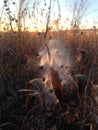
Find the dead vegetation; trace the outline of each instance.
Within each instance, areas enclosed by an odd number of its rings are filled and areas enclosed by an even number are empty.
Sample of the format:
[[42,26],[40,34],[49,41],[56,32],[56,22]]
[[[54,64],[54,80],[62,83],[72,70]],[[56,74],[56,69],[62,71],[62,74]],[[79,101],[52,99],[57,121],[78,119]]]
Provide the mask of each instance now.
[[[1,33],[0,36],[0,95],[0,128],[3,130],[8,130],[12,129],[17,130],[57,130],[55,129],[61,130],[65,129],[71,130],[75,129],[82,130],[80,129],[91,130],[97,130],[98,124],[98,119],[97,110],[98,106],[96,103],[97,96],[96,89],[93,89],[92,85],[98,85],[98,56],[97,54],[98,50],[97,35],[93,34],[94,30],[88,30],[88,32],[82,30],[83,34],[77,34],[74,41],[73,32],[67,31],[63,31],[59,32],[61,37],[62,41],[67,41],[70,48],[71,54],[73,58],[71,63],[73,64],[72,71],[74,75],[81,74],[87,76],[86,89],[80,87],[80,93],[76,98],[73,94],[72,99],[68,98],[64,102],[64,111],[62,112],[60,107],[59,100],[55,95],[54,91],[51,87],[50,79],[46,79],[43,75],[47,76],[47,72],[45,75],[45,68],[39,69],[39,63],[40,61],[38,55],[40,48],[44,45],[43,34],[31,33]],[[82,77],[76,77],[76,80],[81,87],[82,80]],[[54,36],[51,32],[51,35],[54,39]],[[56,79],[51,79],[54,80]]]
[[[64,30],[63,32],[64,27],[60,30],[61,11],[60,2],[59,0],[49,1],[45,0],[39,1],[19,0],[19,2],[10,0],[4,0],[2,4],[1,10],[0,21],[0,31],[2,30],[4,32],[0,32],[0,130],[65,130],[97,130],[98,128],[98,85],[98,31],[95,26],[89,30],[81,30],[80,26],[84,17],[88,14],[87,10],[89,9],[90,5],[90,1],[84,0],[80,0],[77,4],[77,0],[72,0],[72,6],[68,5],[72,15],[72,19],[65,18],[65,24],[69,21],[71,30]],[[27,32],[33,28],[35,32],[33,33]],[[55,5],[59,9],[55,11]],[[40,28],[42,32],[37,32]],[[48,42],[51,41],[49,46]],[[56,13],[56,19],[54,18]]]

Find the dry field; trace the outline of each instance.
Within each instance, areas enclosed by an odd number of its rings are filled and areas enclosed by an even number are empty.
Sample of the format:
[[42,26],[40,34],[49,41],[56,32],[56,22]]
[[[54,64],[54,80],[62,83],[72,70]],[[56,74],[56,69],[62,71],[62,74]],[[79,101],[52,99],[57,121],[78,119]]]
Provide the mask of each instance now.
[[[98,130],[98,105],[95,100],[96,92],[98,95],[98,89],[92,91],[92,85],[98,85],[98,33],[96,29],[91,30],[81,30],[77,32],[75,31],[66,31],[52,32],[48,32],[46,39],[44,39],[44,33],[16,32],[1,32],[0,35],[0,130],[58,130]],[[47,106],[47,102],[45,102],[45,96],[43,92],[44,90],[42,81],[38,81],[33,79],[41,79],[44,72],[40,69],[40,60],[38,56],[40,50],[44,45],[44,40],[55,39],[59,36],[61,40],[67,42],[71,52],[75,65],[74,70],[74,74],[83,74],[87,76],[90,87],[87,91],[86,100],[82,95],[81,99],[81,104],[77,106],[67,106],[63,114],[60,109],[60,105],[59,102],[54,105]],[[28,81],[34,81],[31,86],[28,86]],[[84,105],[86,107],[84,110]],[[53,99],[48,98],[51,100]]]

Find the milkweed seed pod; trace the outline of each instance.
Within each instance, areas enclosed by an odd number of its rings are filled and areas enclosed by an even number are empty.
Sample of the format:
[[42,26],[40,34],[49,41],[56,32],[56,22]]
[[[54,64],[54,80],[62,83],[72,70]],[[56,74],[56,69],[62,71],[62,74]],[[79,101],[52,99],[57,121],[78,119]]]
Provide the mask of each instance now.
[[[26,104],[25,102],[26,108],[27,108],[30,101],[30,98],[35,97],[39,103],[43,102],[44,99],[46,106],[47,107],[48,107],[52,105],[55,105],[58,101],[53,91],[51,84],[50,79],[46,79],[45,77],[44,82],[42,78],[36,78],[38,79],[33,79],[29,81],[28,82],[26,88],[27,92],[26,93]],[[36,105],[38,105],[37,103]]]
[[[54,40],[51,40],[46,43],[47,44],[47,48],[46,45],[40,53],[39,52],[40,57],[41,55],[40,66],[44,66],[42,67],[47,68],[46,70],[48,74],[46,74],[50,77],[53,90],[63,110],[63,106],[65,95],[68,95],[65,97],[72,96],[69,94],[73,94],[77,89],[75,85],[72,85],[75,83],[71,80],[75,80],[71,78],[70,79],[68,75],[72,72],[71,71],[73,65],[72,60],[72,56],[71,58],[70,52],[68,48],[67,46],[66,48],[66,43],[62,43],[61,41],[57,39],[52,39]],[[70,82],[70,85],[67,83]],[[48,51],[47,49],[48,46]]]

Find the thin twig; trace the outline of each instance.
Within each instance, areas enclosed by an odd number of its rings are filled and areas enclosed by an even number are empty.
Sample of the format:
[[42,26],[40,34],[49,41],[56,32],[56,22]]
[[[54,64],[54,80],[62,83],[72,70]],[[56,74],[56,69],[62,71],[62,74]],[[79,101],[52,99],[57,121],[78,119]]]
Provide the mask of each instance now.
[[4,123],[0,125],[0,127],[8,126],[9,125],[13,126],[17,128],[16,124],[15,124],[8,122],[6,123]]
[[[47,21],[46,30],[44,35],[44,43],[46,47],[48,53],[49,59],[51,62],[51,57],[49,49],[47,43],[45,41],[46,41],[46,37],[49,29],[48,25],[49,26],[50,19],[51,7],[51,0],[50,1],[49,9]],[[46,94],[42,93],[43,101],[44,112],[43,110],[44,114],[43,112],[44,116],[43,125],[43,130],[45,130],[45,126],[44,123],[45,125],[46,115],[46,106],[45,99],[45,95]]]

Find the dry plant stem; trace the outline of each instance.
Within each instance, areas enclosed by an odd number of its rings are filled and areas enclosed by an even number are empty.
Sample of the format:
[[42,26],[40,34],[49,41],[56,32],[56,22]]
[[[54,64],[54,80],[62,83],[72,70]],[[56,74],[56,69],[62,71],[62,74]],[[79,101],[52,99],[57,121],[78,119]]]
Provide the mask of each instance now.
[[0,127],[1,128],[4,126],[8,126],[9,125],[13,126],[18,129],[16,125],[12,123],[3,123],[5,124],[1,124]]
[[[48,31],[49,28],[48,28],[50,20],[50,16],[51,8],[51,0],[50,0],[49,11],[47,21],[46,27],[46,31],[44,35],[44,43],[46,46],[49,57],[50,61],[51,60],[50,53],[47,43],[45,43],[46,39],[46,38]],[[45,125],[46,115],[46,110],[45,97],[44,93],[42,93],[43,99],[43,105],[44,109],[43,113],[44,117],[43,124],[43,130],[45,130],[45,126],[44,123]]]
[[21,11],[23,4],[23,0],[20,0],[19,2],[19,6],[18,19],[18,32],[22,31],[21,30],[21,21],[22,13],[22,9]]
[[87,94],[86,96],[87,92],[87,89],[89,85],[90,78],[94,67],[95,61],[95,59],[92,65],[88,76],[87,83],[85,88],[85,92],[84,105],[84,114],[86,114],[86,105],[87,107],[86,102]]
[[[38,88],[39,88],[42,94],[43,106],[44,110],[43,111],[43,115],[46,114],[46,106],[45,101],[45,95],[42,88],[37,85],[33,84]],[[41,79],[43,78],[38,78],[36,79],[32,80],[34,81],[43,80]],[[46,115],[45,116],[44,118],[46,119]]]
[[49,58],[50,64],[51,62],[51,56],[47,43],[45,44],[46,46]]
[[95,50],[95,56],[96,54],[95,60],[97,63],[97,57],[98,53],[97,48],[98,47],[97,42],[97,35],[96,31],[97,31],[95,26],[94,31],[94,38]]
[[91,123],[90,126],[90,130],[93,130],[93,127]]
[[50,1],[49,10],[48,15],[46,27],[46,30],[44,35],[44,39],[45,41],[48,31],[49,28],[48,28],[50,20],[51,7],[51,0]]
[[47,21],[45,34],[44,35],[44,43],[46,47],[48,53],[49,59],[51,62],[51,58],[49,49],[47,43],[45,41],[46,41],[46,37],[48,32],[48,28],[50,20],[51,7],[51,0],[50,1],[50,3],[48,16]]
[[[42,95],[43,107],[43,117],[44,115],[43,122],[43,130],[45,130],[45,126],[46,114],[46,109],[45,96],[43,89],[39,86],[35,84],[32,85],[34,85],[38,88],[40,89]],[[37,78],[33,80],[32,79],[32,83],[34,81],[38,81],[43,79],[41,78]]]
[[[10,24],[9,22],[11,29],[11,31],[14,32],[13,26],[12,25],[12,21],[10,11],[9,9],[8,13]],[[10,8],[9,5],[11,3],[8,3],[8,8]],[[8,2],[9,2],[9,1],[8,0]]]
[[41,104],[38,104],[38,105],[29,110],[25,116],[23,120],[22,127],[21,125],[21,130],[23,130],[24,126],[26,120],[28,115],[35,109],[41,106]]
[[85,88],[85,104],[84,109],[85,107],[85,113],[86,111],[86,93],[89,83],[91,74],[93,70],[94,65],[96,64],[97,58],[97,41],[96,28],[94,28],[94,38],[95,50],[95,55],[96,55],[93,63],[90,70],[88,78],[86,87]]
[[45,99],[45,95],[42,89],[42,93],[43,105],[43,109],[44,107],[43,112],[44,117],[43,120],[43,130],[45,130],[45,126],[46,114],[46,106]]
[[87,13],[87,11],[90,6],[90,0],[86,1],[88,0],[79,0],[79,2],[77,5],[77,0],[72,0],[73,2],[72,16],[72,28],[77,31],[79,29],[81,22],[83,18],[83,16],[84,18]]
[[[0,9],[1,12],[0,21],[2,20],[3,13],[4,11],[4,7],[2,7],[2,12]],[[0,30],[2,26],[1,21],[0,24]],[[1,42],[1,41],[0,40],[0,42]]]

